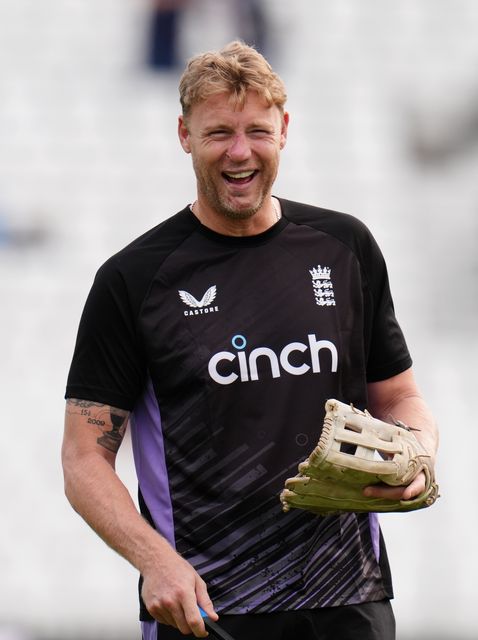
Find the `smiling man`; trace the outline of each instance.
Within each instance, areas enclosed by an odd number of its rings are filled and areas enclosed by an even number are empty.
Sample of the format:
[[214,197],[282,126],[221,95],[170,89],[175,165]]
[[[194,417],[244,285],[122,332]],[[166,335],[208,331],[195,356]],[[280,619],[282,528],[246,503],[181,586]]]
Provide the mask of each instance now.
[[279,204],[271,199],[271,190],[278,171],[280,152],[286,141],[288,117],[276,104],[268,104],[262,95],[251,90],[239,101],[239,96],[223,93],[203,99],[193,110],[179,119],[179,136],[183,149],[192,155],[194,170],[196,175],[198,195],[192,210],[202,223],[219,232],[234,235],[251,235],[266,230],[279,217]]
[[[280,205],[270,197],[279,166],[280,153],[286,142],[289,115],[283,111],[286,97],[282,82],[259,56],[254,66],[228,70],[221,59],[208,53],[202,59],[192,60],[181,81],[180,91],[183,114],[179,119],[178,134],[183,149],[192,155],[193,165],[197,180],[197,200],[191,208],[202,223],[218,232],[233,235],[253,235],[268,229],[280,216]],[[225,84],[221,74],[221,64],[225,73],[233,73]],[[210,73],[210,81],[204,80],[208,64],[217,77]],[[264,76],[268,76],[268,83],[264,85]]]
[[[333,397],[385,419],[390,415],[418,428],[417,435],[434,461],[438,438],[435,423],[413,379],[411,358],[395,315],[383,256],[367,228],[353,216],[279,198],[272,194],[289,122],[284,84],[259,53],[237,41],[220,51],[198,55],[189,62],[180,82],[179,142],[192,159],[198,191],[186,207],[109,259],[98,272],[83,312],[68,380],[63,459],[66,492],[70,502],[102,538],[140,571],[140,614],[144,640],[170,640],[208,635],[201,610],[236,638],[298,640],[394,640],[395,626],[390,600],[393,595],[386,550],[376,515],[348,513],[325,517],[298,510],[283,514],[279,498],[283,484],[319,437],[325,401]],[[139,485],[140,514],[114,470],[115,458],[129,424]],[[406,500],[422,492],[425,482],[421,473],[407,487],[367,487],[370,495]]]

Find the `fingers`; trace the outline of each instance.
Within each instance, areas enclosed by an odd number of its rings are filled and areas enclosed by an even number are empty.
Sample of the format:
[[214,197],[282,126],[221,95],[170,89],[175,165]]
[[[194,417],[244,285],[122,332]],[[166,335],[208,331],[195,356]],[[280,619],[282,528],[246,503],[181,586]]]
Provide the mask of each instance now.
[[404,486],[393,487],[383,484],[377,485],[372,485],[368,487],[364,488],[363,492],[364,496],[371,498],[382,498],[390,500],[402,500],[405,488]]
[[180,620],[182,624],[178,624],[178,628],[182,633],[186,633],[183,629],[190,629],[189,633],[193,633],[194,637],[207,637],[208,634],[206,630],[204,621],[202,617],[195,597],[194,598],[183,603],[183,620]]
[[419,495],[425,491],[426,485],[426,480],[425,475],[422,471],[404,490],[403,495],[403,500],[409,500]]
[[193,634],[196,638],[206,638],[208,634],[199,607],[215,622],[218,618],[208,594],[206,584],[188,563],[176,556],[175,558],[174,571],[166,575],[163,569],[162,577],[155,573],[144,577],[142,593],[144,601],[149,612],[158,622],[177,628],[182,634],[187,635]]
[[425,474],[422,471],[408,486],[391,486],[384,484],[371,485],[364,488],[363,494],[367,497],[378,498],[383,498],[391,500],[410,500],[421,494],[425,490],[426,484]]
[[158,622],[177,628],[182,634],[187,635],[193,634],[195,638],[206,638],[208,634],[205,627],[204,621],[201,615],[194,596],[191,601],[187,596],[183,598],[176,594],[177,598],[165,598],[154,606],[150,606],[149,611]]
[[196,589],[196,596],[198,605],[199,605],[211,620],[216,621],[219,619],[219,615],[215,612],[213,604],[211,600],[207,591],[207,587],[205,583],[200,577],[197,582]]

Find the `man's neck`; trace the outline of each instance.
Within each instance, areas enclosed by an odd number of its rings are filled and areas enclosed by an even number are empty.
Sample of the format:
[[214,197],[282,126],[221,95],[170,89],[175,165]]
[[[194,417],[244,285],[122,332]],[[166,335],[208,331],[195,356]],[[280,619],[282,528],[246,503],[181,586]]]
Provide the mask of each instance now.
[[266,231],[280,220],[281,216],[281,209],[279,201],[275,198],[269,197],[257,212],[245,218],[229,216],[215,211],[209,207],[201,204],[200,199],[196,200],[190,207],[191,211],[201,223],[208,228],[222,235],[237,236],[237,237],[257,235]]

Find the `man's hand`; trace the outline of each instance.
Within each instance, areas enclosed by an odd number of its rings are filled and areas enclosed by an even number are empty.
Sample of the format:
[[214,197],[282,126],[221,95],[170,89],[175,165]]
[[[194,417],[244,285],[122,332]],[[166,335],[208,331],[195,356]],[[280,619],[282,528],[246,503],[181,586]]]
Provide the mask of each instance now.
[[199,605],[214,622],[218,618],[208,594],[206,584],[192,566],[180,556],[171,548],[167,553],[163,552],[156,564],[143,573],[142,597],[149,612],[158,622],[175,627],[184,635],[191,634],[198,638],[208,637],[204,622],[199,610]]
[[382,498],[393,500],[409,500],[421,494],[426,489],[426,481],[425,474],[422,470],[412,481],[408,486],[391,486],[384,483],[382,484],[377,484],[366,487],[363,492],[364,496]]

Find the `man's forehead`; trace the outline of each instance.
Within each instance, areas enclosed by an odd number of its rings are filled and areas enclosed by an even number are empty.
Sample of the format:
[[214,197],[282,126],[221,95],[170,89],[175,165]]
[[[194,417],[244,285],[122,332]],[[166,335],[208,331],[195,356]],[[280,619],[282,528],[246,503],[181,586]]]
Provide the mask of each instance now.
[[234,95],[229,93],[214,94],[192,106],[188,118],[200,117],[203,120],[214,120],[224,118],[233,120],[249,117],[270,119],[280,113],[279,109],[275,104],[269,105],[263,97],[254,92],[248,92],[245,102],[241,103],[234,99]]

